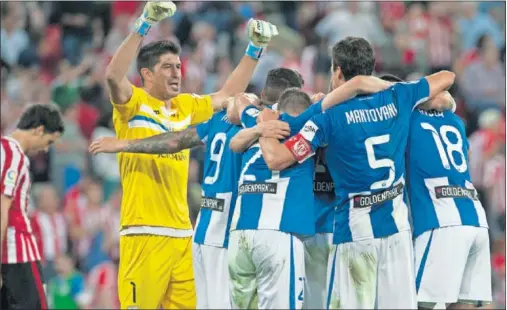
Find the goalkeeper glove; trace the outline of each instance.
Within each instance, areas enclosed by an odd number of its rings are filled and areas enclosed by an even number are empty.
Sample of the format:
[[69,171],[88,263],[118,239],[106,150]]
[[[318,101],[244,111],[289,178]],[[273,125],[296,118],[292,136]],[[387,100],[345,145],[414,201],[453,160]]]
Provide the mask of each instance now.
[[245,52],[246,55],[254,59],[258,60],[262,55],[265,49],[273,37],[278,36],[278,31],[276,26],[266,21],[250,19],[247,26],[248,36],[249,36],[250,42]]
[[169,1],[165,2],[160,2],[148,1],[145,6],[142,14],[137,20],[134,27],[134,31],[140,35],[145,36],[148,32],[150,30],[151,26],[168,17],[173,16],[176,11],[176,6],[173,2]]

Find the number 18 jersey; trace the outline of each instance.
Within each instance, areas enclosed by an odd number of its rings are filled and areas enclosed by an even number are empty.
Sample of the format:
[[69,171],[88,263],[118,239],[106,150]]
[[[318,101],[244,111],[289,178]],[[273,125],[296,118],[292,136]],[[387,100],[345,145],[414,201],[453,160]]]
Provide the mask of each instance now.
[[196,127],[198,135],[206,146],[206,150],[203,175],[201,207],[197,221],[194,239],[195,243],[227,248],[229,232],[237,194],[237,186],[240,174],[242,154],[234,153],[229,147],[230,141],[241,128],[230,123],[226,116],[226,112],[222,111],[214,115],[209,121],[199,125]]
[[458,116],[449,111],[441,112],[416,110],[412,115],[407,153],[407,164],[409,187],[409,196],[415,237],[429,230],[442,227],[460,225],[488,227],[484,210],[478,198],[477,193],[471,181],[468,166],[468,143],[463,122]]

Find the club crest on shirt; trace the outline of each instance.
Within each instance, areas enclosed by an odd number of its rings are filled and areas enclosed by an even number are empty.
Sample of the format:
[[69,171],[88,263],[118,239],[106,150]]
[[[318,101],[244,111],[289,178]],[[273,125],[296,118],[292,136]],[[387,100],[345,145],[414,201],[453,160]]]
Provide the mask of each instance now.
[[7,185],[14,186],[16,183],[16,179],[17,181],[18,174],[16,170],[12,168],[7,171],[4,183]]

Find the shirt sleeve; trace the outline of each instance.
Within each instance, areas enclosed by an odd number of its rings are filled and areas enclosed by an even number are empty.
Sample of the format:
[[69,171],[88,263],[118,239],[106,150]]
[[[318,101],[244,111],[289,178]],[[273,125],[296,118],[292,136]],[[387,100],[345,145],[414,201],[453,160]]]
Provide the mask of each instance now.
[[298,116],[295,118],[299,120],[304,120],[305,122],[309,120],[314,116],[322,113],[322,100],[321,100],[314,104],[313,104],[309,107],[302,113]]
[[1,175],[0,193],[5,196],[12,197],[18,184],[21,173],[21,169],[23,168],[25,158],[23,154],[21,154],[17,147],[12,146],[9,142],[2,141],[1,145],[0,164],[0,177]]
[[211,120],[209,120],[205,122],[197,125],[196,128],[196,130],[200,140],[204,143],[206,143],[208,138],[209,133],[211,126]]
[[257,122],[257,118],[260,113],[260,110],[256,107],[252,105],[251,106],[247,106],[243,111],[241,117],[241,123],[244,128],[250,128],[256,126]]
[[125,103],[119,104],[115,103],[110,96],[110,102],[112,103],[113,107],[118,113],[123,120],[128,120],[135,116],[135,115],[139,109],[140,105],[140,99],[142,98],[144,91],[140,88],[136,87],[132,85],[132,95],[130,99]]
[[210,119],[214,113],[212,103],[211,97],[208,95],[202,96],[194,94],[187,96],[191,102],[192,108],[191,121],[191,125],[195,125],[206,121]]
[[331,135],[332,126],[331,117],[329,113],[324,112],[314,116],[309,120],[305,124],[298,134],[285,142],[286,145],[294,156],[300,163],[303,162],[314,155],[316,151],[319,147],[323,147],[328,144],[328,140]]
[[419,105],[425,102],[429,99],[430,91],[428,82],[426,78],[419,79],[421,80],[410,82],[402,82],[395,84],[394,88],[396,92],[400,104],[410,104],[413,111],[418,105]]

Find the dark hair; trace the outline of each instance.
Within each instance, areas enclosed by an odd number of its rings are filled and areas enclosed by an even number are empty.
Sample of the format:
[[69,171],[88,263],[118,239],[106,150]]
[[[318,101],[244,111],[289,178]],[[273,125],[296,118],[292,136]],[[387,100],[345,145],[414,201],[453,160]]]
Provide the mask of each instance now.
[[181,50],[178,44],[172,41],[168,40],[162,40],[147,44],[140,49],[137,56],[137,69],[142,78],[141,71],[142,68],[148,68],[149,70],[153,70],[154,66],[159,62],[160,56],[169,53],[179,55]]
[[346,81],[354,77],[360,75],[370,75],[373,73],[375,65],[375,59],[372,47],[367,40],[357,37],[351,37],[349,36],[335,44],[332,49],[332,69],[334,73],[339,66]]
[[299,88],[287,88],[280,96],[278,102],[278,110],[282,112],[294,112],[298,114],[303,111],[307,109],[312,103],[310,96]]
[[391,74],[384,74],[380,76],[380,79],[390,82],[403,82],[403,79],[395,75]]
[[62,118],[60,113],[54,106],[37,104],[30,107],[22,114],[20,119],[16,127],[21,130],[28,130],[37,128],[43,126],[45,132],[50,134],[58,132],[63,134],[64,130],[64,126]]
[[276,68],[269,71],[267,76],[265,85],[263,90],[264,96],[264,100],[269,102],[272,104],[276,103],[279,99],[280,96],[286,89],[295,87],[296,88],[301,88],[304,83],[302,78],[300,74],[296,71],[291,69],[283,68]]
[[489,37],[487,34],[483,34],[477,39],[476,44],[476,49],[482,52],[484,48]]

